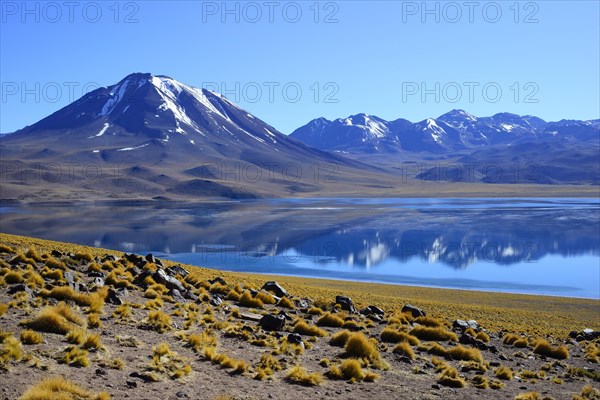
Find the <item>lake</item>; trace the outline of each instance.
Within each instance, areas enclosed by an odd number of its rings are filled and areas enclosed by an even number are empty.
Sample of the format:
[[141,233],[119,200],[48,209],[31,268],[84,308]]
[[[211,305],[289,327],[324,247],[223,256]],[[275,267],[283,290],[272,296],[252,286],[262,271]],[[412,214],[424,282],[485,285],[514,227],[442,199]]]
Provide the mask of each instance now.
[[34,205],[0,207],[0,231],[10,233],[144,254],[149,252],[179,262],[225,270],[463,289],[595,298],[600,298],[600,201],[596,199],[497,199],[283,199],[142,205],[120,204],[100,204],[76,206]]

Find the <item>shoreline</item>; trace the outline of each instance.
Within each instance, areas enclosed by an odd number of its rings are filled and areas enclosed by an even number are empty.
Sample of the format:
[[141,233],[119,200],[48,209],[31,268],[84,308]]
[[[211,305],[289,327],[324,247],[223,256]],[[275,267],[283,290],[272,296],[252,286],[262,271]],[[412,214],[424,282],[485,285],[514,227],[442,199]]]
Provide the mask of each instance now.
[[[475,319],[494,331],[510,330],[514,332],[548,334],[555,336],[566,337],[571,330],[580,330],[586,328],[600,330],[600,322],[594,316],[600,307],[600,300],[570,297],[480,291],[460,289],[434,288],[419,286],[363,282],[279,275],[233,272],[173,262],[165,259],[168,265],[182,265],[200,278],[212,278],[219,276],[234,282],[261,283],[267,279],[275,280],[296,293],[313,298],[329,298],[339,295],[351,296],[358,305],[380,304],[388,311],[396,310],[406,302],[428,309],[435,316],[442,316],[448,319]],[[26,248],[32,246],[41,251],[50,251],[54,249],[72,252],[83,251],[100,256],[106,254],[123,255],[121,251],[92,247],[15,235],[0,233],[0,243]]]

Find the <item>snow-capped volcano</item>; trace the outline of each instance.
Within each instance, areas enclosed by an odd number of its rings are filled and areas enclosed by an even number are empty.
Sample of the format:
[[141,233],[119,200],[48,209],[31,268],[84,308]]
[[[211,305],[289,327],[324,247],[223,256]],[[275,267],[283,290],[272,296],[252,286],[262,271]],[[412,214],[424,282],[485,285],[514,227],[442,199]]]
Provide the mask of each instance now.
[[[113,85],[95,90],[51,115],[30,126],[3,137],[0,143],[3,159],[15,158],[21,160],[50,162],[55,161],[76,163],[82,165],[90,163],[133,164],[137,166],[131,173],[142,175],[145,186],[151,179],[153,188],[158,181],[161,189],[173,192],[199,192],[206,195],[205,180],[227,178],[229,186],[238,186],[245,174],[270,179],[264,184],[278,190],[284,185],[289,191],[316,190],[314,176],[309,174],[311,165],[326,165],[330,163],[353,169],[374,168],[308,146],[279,132],[273,127],[252,115],[218,93],[189,86],[167,76],[135,72]],[[248,178],[249,191],[268,190]],[[291,182],[289,177],[292,172],[297,181]],[[226,195],[235,196],[227,187]],[[222,193],[222,188],[209,192]],[[158,170],[149,171],[150,166]]]

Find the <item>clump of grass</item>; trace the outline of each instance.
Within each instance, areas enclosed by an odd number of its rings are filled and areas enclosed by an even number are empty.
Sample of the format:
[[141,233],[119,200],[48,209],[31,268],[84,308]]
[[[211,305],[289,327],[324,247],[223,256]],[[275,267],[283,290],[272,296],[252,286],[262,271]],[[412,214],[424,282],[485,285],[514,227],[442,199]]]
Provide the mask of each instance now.
[[60,269],[51,269],[46,266],[41,271],[41,275],[45,278],[54,280],[59,281],[64,281],[64,275],[62,270]]
[[131,316],[131,307],[129,304],[125,303],[118,306],[115,310],[112,315],[115,318],[119,320],[126,320],[130,318]]
[[62,362],[71,366],[82,367],[87,367],[91,364],[88,358],[88,352],[75,346],[70,346],[65,349],[61,362]]
[[438,356],[443,356],[444,358],[447,354],[447,351],[445,347],[442,346],[438,343],[434,342],[432,343],[426,343],[419,346],[418,349],[422,351],[425,351],[430,354]]
[[47,298],[48,297],[64,301],[72,301],[81,306],[89,306],[93,312],[99,312],[104,304],[104,300],[108,290],[107,288],[102,288],[96,292],[88,294],[80,293],[67,286],[61,286],[59,287],[55,287],[50,291],[43,289],[40,292],[40,296]]
[[599,390],[594,388],[590,385],[586,385],[582,388],[581,395],[574,395],[572,399],[573,400],[600,399],[600,392]]
[[392,325],[399,324],[397,325],[409,324],[413,322],[414,318],[411,313],[410,313],[404,312],[406,313],[397,313],[395,314],[387,320],[388,325]]
[[252,297],[251,292],[247,290],[242,293],[242,294],[239,299],[239,305],[247,307],[262,308],[264,308],[264,304],[262,300],[260,298],[256,298]]
[[330,368],[329,372],[329,376],[335,379],[345,379],[351,382],[362,381],[366,381],[371,382],[380,377],[379,375],[372,372],[365,372],[362,367],[359,361],[355,359],[347,359],[342,362],[340,366],[335,365]]
[[257,372],[254,378],[258,380],[263,380],[270,376],[273,376],[274,372],[282,370],[282,367],[279,361],[270,354],[266,353],[261,355],[261,358],[256,367]]
[[261,291],[260,291],[256,294],[255,298],[260,300],[265,304],[275,304],[276,302],[275,298],[269,293]]
[[5,314],[9,307],[8,308],[8,304],[2,303],[0,303],[0,317],[1,317]]
[[503,366],[499,366],[494,372],[496,377],[503,380],[512,380],[513,376],[513,372],[509,367]]
[[409,358],[413,360],[417,357],[416,356],[412,348],[408,342],[403,342],[398,343],[395,347],[394,346],[393,353],[404,355]]
[[539,339],[536,343],[533,352],[536,354],[542,355],[553,358],[558,359],[567,359],[569,356],[569,352],[566,346],[562,345],[555,347],[551,346],[545,339]]
[[142,342],[141,344],[140,340],[135,337],[124,335],[126,336],[117,335],[116,338],[118,344],[125,347],[130,347],[137,348],[141,347]]
[[23,325],[31,329],[42,332],[65,334],[75,328],[86,328],[86,320],[64,303],[61,302],[57,305],[44,307],[33,319],[23,322]]
[[325,312],[320,308],[316,307],[312,307],[306,312],[310,315],[321,315]]
[[483,358],[479,350],[475,348],[468,348],[461,345],[457,345],[456,347],[453,347],[446,350],[446,356],[456,360],[473,361],[480,363],[484,362]]
[[413,328],[409,333],[409,334],[418,338],[422,340],[431,341],[452,341],[457,342],[459,337],[453,332],[449,331],[442,327],[429,327],[420,325]]
[[76,252],[74,258],[75,259],[79,261],[85,261],[89,262],[93,261],[93,257],[90,253]]
[[523,348],[527,347],[528,343],[527,339],[526,339],[514,334],[508,334],[503,337],[503,343],[509,345],[511,345],[518,348]]
[[100,336],[97,334],[90,334],[88,335],[87,335],[82,345],[83,348],[88,350],[95,349],[102,349],[103,347],[102,345]]
[[301,319],[294,325],[293,332],[298,333],[302,335],[315,336],[326,336],[327,332],[321,329],[316,326],[309,324],[305,321]]
[[316,386],[320,384],[324,381],[322,374],[315,372],[309,373],[301,366],[295,366],[290,369],[286,375],[286,380],[291,383],[304,385],[309,386]]
[[438,375],[437,382],[442,385],[457,388],[461,388],[466,386],[466,382],[459,374],[456,368],[446,364],[444,368],[441,369],[441,373]]
[[320,326],[335,327],[342,327],[344,323],[344,320],[338,316],[329,312],[328,312],[324,314],[317,320],[316,324]]
[[95,393],[89,392],[76,384],[66,380],[62,377],[50,377],[43,380],[27,390],[20,398],[19,400],[47,400],[51,399],[72,400],[110,400],[111,396],[107,392]]
[[16,284],[23,283],[24,280],[21,271],[11,271],[4,275],[4,281],[8,284]]
[[294,304],[291,300],[286,297],[282,297],[278,303],[277,304],[278,306],[290,309],[295,309],[295,305]]
[[339,331],[332,335],[332,336],[329,343],[334,346],[340,347],[344,347],[346,344],[351,335],[351,331],[345,329]]
[[415,318],[413,322],[417,323],[424,326],[431,327],[444,327],[444,322],[436,318],[425,316],[422,316]]
[[187,364],[186,360],[170,349],[168,343],[163,342],[152,348],[152,360],[148,367],[149,371],[154,371],[168,375],[172,379],[179,379],[190,374],[192,371],[191,365]]
[[159,333],[163,333],[171,329],[172,321],[170,316],[159,310],[153,310],[148,313],[147,322],[150,327]]
[[475,375],[472,380],[474,386],[479,389],[488,389],[489,387],[489,382],[488,378],[482,375]]
[[15,249],[7,245],[1,244],[0,245],[0,253],[4,253],[13,254],[17,251]]
[[133,286],[132,283],[133,277],[131,273],[127,271],[120,269],[115,269],[109,273],[105,280],[105,284],[114,286],[116,288],[130,288]]
[[486,332],[482,331],[481,331],[477,333],[476,338],[477,339],[483,342],[488,343],[491,341],[490,337]]
[[9,334],[0,340],[0,371],[8,369],[8,364],[13,361],[18,361],[22,358],[23,354],[22,349],[21,342],[11,334]]
[[102,322],[100,319],[100,314],[98,313],[92,313],[88,314],[88,327],[93,328],[98,328],[102,326]]
[[210,347],[215,347],[217,344],[217,337],[210,331],[204,331],[198,334],[192,334],[187,337],[187,341],[189,346],[193,348],[197,352],[203,352],[205,348]]
[[[595,363],[600,363],[600,348],[597,347],[595,343],[590,343],[586,346],[585,353],[585,359],[590,362]],[[1,309],[0,311],[0,317],[2,314]]]
[[374,363],[379,362],[381,359],[374,340],[369,340],[364,334],[360,333],[352,333],[349,338],[345,346],[345,350],[347,355],[351,357],[363,358],[370,361]]
[[57,260],[53,257],[49,257],[45,262],[45,266],[49,269],[57,270],[66,270],[67,268],[65,263],[61,261]]
[[502,389],[504,387],[504,383],[500,382],[502,381],[490,379],[489,382],[489,386],[491,389],[498,390]]
[[145,291],[144,296],[145,298],[154,299],[158,298],[162,295],[150,287]]
[[240,295],[236,290],[232,289],[227,293],[226,299],[229,300],[235,301],[239,301],[240,297]]
[[391,343],[406,342],[413,346],[416,346],[420,344],[419,339],[411,334],[404,332],[388,327],[386,327],[381,333],[381,339],[382,341]]
[[20,336],[20,341],[24,344],[28,345],[32,345],[39,344],[43,342],[43,338],[42,334],[32,330],[22,330]]
[[79,345],[83,344],[86,338],[86,335],[84,330],[79,328],[75,328],[67,333],[65,336],[66,339],[69,343]]
[[109,368],[119,370],[123,370],[125,365],[124,361],[118,358],[115,358],[111,360],[103,360],[99,362],[99,366],[106,368]]
[[515,400],[541,400],[541,394],[537,392],[526,392],[524,393],[518,394],[515,398]]

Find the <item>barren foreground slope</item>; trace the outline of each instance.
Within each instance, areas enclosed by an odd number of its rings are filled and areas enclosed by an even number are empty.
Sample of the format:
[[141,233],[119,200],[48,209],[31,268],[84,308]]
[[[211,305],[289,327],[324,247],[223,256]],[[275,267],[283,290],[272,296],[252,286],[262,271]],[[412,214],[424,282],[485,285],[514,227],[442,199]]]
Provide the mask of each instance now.
[[[458,398],[469,399],[511,399],[531,391],[527,398],[600,398],[599,341],[598,301],[443,290],[230,273],[180,265],[155,259],[106,250],[0,234],[0,399],[109,399],[209,399],[222,398],[263,399],[363,398],[396,399]],[[30,389],[48,377],[55,380]],[[62,377],[80,387],[71,386]]]

